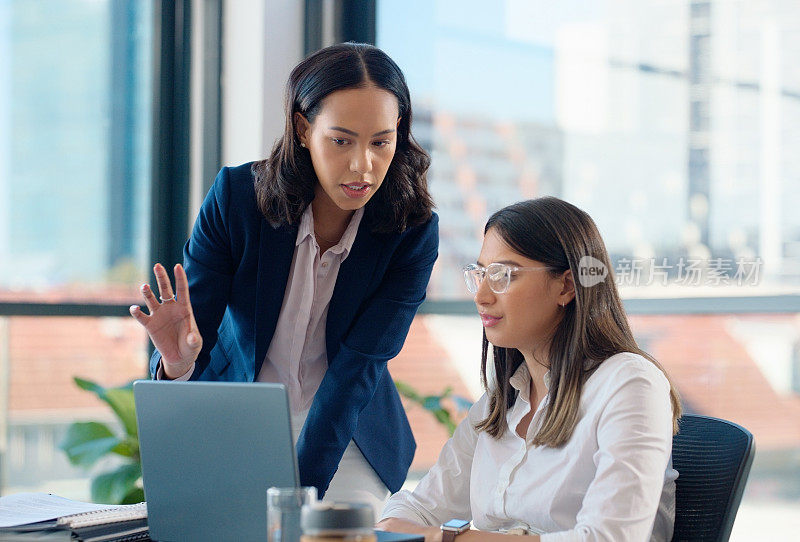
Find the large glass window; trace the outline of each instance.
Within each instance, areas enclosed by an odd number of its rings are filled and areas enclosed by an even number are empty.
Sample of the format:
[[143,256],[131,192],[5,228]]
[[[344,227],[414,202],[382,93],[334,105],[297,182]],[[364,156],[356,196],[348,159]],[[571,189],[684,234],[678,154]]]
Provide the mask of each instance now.
[[[428,295],[431,301],[468,300],[459,269],[478,257],[484,223],[491,212],[519,200],[544,195],[559,196],[585,209],[596,221],[611,253],[614,274],[625,299],[648,314],[630,317],[640,345],[661,360],[681,391],[687,411],[727,418],[752,430],[757,442],[756,462],[734,532],[739,537],[787,538],[797,514],[800,401],[797,384],[800,306],[792,305],[800,288],[800,180],[800,95],[800,7],[790,0],[743,1],[623,0],[588,2],[414,0],[402,3],[381,0],[377,7],[377,44],[394,58],[406,74],[415,108],[414,133],[433,158],[429,179],[440,217],[441,250]],[[436,368],[467,366],[451,375],[453,385],[476,398],[480,329],[468,305],[438,303],[440,307],[463,307],[464,316],[425,315],[418,318],[401,359],[411,364],[423,341],[437,353]],[[449,382],[413,376],[398,359],[389,366],[399,380],[404,375],[432,394]],[[420,450],[441,447],[443,436],[429,437],[415,426]],[[414,468],[423,473],[435,455],[418,454]],[[748,313],[724,312],[732,299]]]
[[800,71],[792,61],[800,51],[796,4],[788,1],[752,2],[549,2],[508,0],[494,3],[441,0],[378,4],[378,42],[400,65],[407,75],[416,109],[415,134],[433,155],[430,183],[442,219],[440,259],[430,293],[439,298],[464,297],[461,286],[451,277],[477,254],[486,216],[503,205],[545,193],[563,197],[587,210],[598,223],[612,256],[620,285],[640,290],[629,295],[710,296],[800,291],[800,218],[793,211],[800,203],[800,160],[793,151],[800,137]]
[[4,0],[0,4],[4,12],[0,42],[3,60],[0,92],[0,228],[0,296],[66,300],[103,299],[110,289],[122,293],[116,285],[128,287],[142,274],[149,230],[150,106],[151,7],[149,2],[115,1]]
[[[152,2],[136,0],[0,0],[0,303],[17,306],[33,303],[60,303],[123,305],[137,301],[137,287],[148,270],[151,151]],[[90,393],[76,389],[72,376],[94,379],[105,385],[117,385],[146,374],[146,339],[134,321],[124,318],[0,317],[0,429],[7,430],[0,437],[1,490],[43,489],[82,499],[89,496],[84,472],[69,468],[57,446],[66,426],[75,419],[100,419],[111,416]],[[57,482],[80,478],[80,487],[62,489]]]

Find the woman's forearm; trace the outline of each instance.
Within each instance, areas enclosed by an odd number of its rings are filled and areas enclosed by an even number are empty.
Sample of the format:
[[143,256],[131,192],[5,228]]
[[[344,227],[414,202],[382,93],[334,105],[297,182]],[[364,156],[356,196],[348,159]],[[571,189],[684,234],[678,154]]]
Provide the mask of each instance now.
[[441,542],[441,530],[437,527],[427,526],[406,520],[397,518],[388,518],[379,522],[376,526],[379,529],[389,531],[406,533],[424,535],[426,542]]
[[[397,518],[387,518],[377,524],[377,528],[388,531],[401,532],[412,534],[419,534],[425,536],[425,542],[441,542],[442,534],[439,527],[424,526],[410,521]],[[478,542],[482,541],[491,542],[510,542],[511,539],[519,539],[528,542],[539,542],[540,538],[538,535],[510,535],[483,531],[471,530],[458,535],[455,542]]]
[[530,542],[539,542],[540,538],[539,535],[513,535],[474,530],[470,530],[457,536],[456,542],[476,542],[480,541],[493,542],[509,542],[518,539],[521,541]]

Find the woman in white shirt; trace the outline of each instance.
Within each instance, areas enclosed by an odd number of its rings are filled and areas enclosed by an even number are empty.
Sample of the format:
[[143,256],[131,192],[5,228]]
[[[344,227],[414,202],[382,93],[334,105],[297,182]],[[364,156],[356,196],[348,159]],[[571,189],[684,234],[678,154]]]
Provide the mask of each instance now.
[[480,258],[463,269],[467,285],[473,296],[484,327],[481,375],[486,391],[444,447],[437,462],[412,492],[402,491],[389,498],[378,528],[425,534],[426,541],[453,540],[454,531],[440,530],[439,525],[456,518],[471,521],[477,530],[455,535],[459,542],[500,539],[513,534],[544,541],[670,541],[673,532],[675,472],[670,466],[671,443],[681,409],[678,395],[659,363],[636,345],[613,279],[609,257],[595,223],[585,212],[560,199],[549,197],[518,203],[496,212],[487,223]]

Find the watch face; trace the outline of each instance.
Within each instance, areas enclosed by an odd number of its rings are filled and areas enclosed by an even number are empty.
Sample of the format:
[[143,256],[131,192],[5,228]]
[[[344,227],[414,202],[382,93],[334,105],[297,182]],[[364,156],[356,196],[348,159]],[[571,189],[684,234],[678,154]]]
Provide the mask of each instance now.
[[469,526],[470,522],[466,520],[456,519],[452,519],[441,525],[443,526],[441,528],[451,530],[460,531],[464,529]]

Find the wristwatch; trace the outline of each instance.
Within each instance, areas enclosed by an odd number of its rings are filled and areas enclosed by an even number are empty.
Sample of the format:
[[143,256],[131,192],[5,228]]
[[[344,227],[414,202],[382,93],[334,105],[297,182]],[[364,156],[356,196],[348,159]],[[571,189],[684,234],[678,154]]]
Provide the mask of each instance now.
[[442,535],[442,542],[453,542],[457,535],[469,530],[470,526],[470,522],[468,520],[456,519],[452,519],[441,525]]

